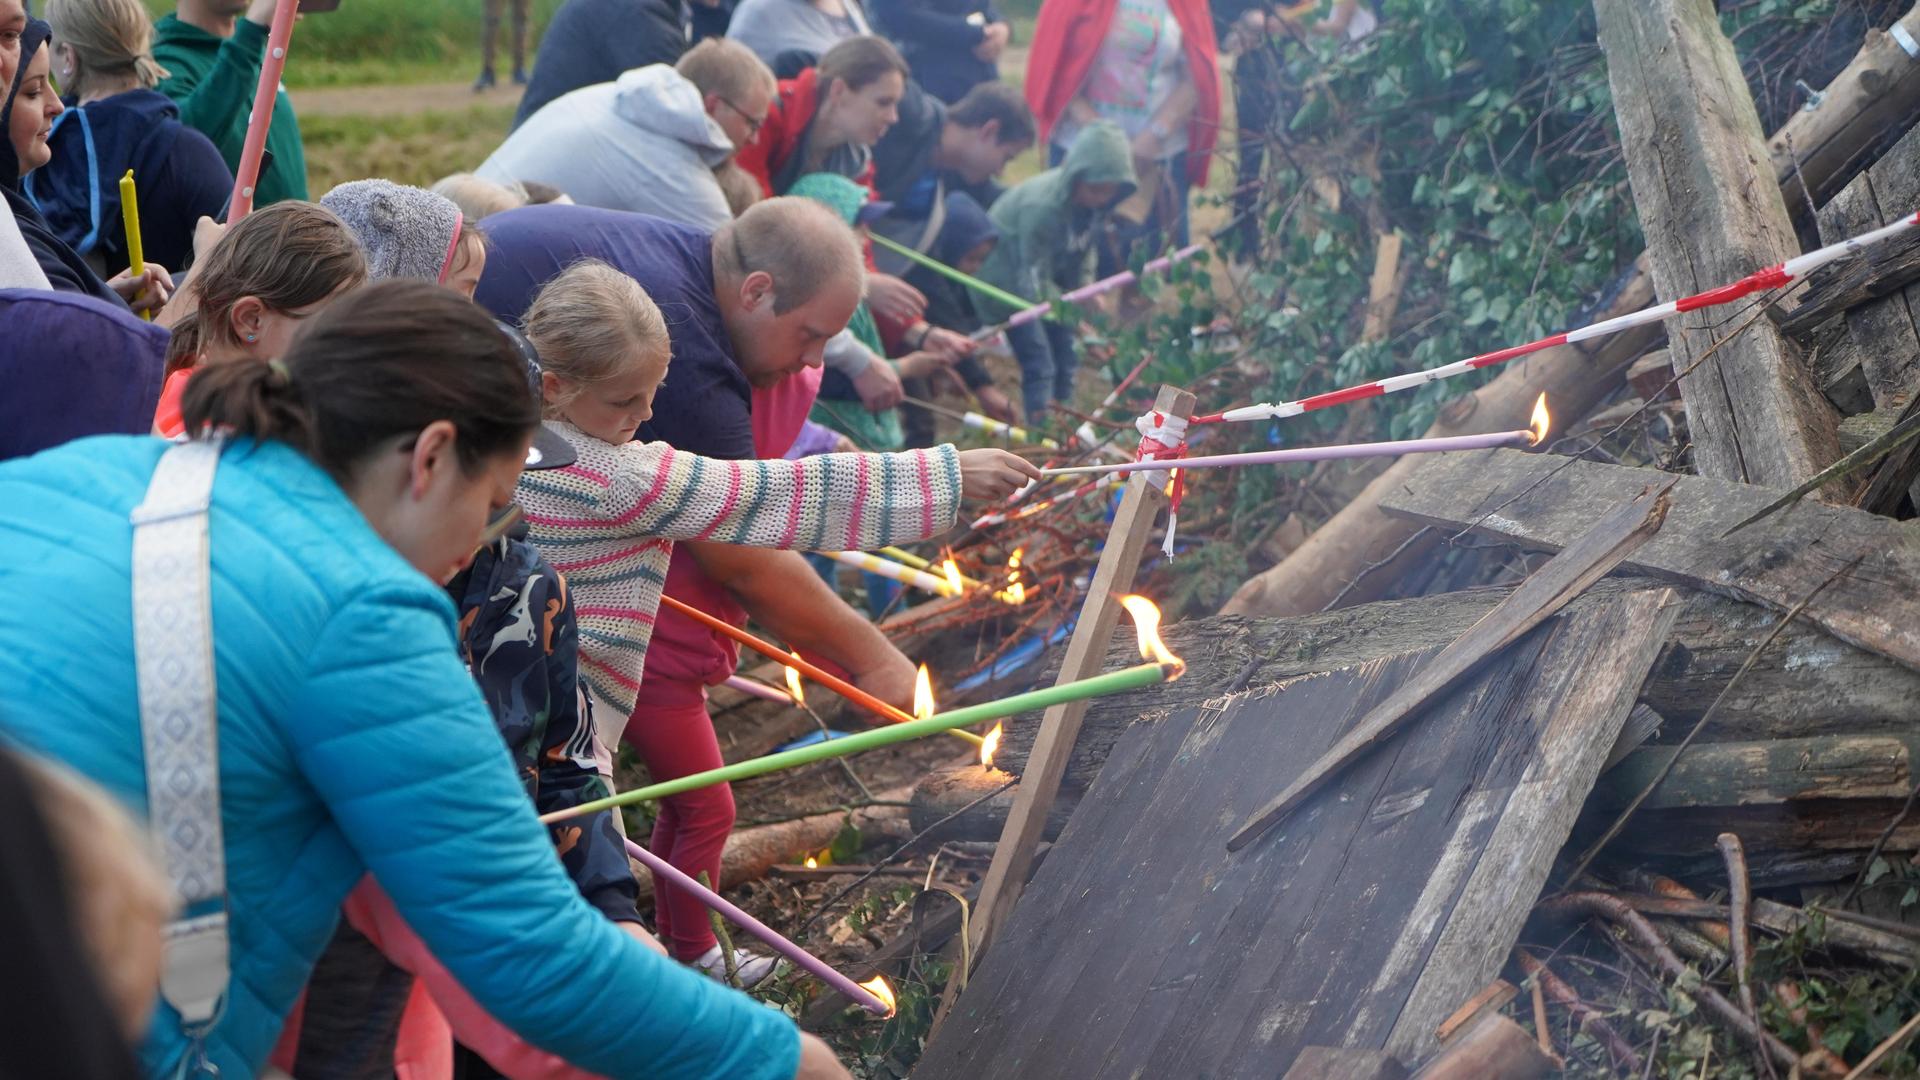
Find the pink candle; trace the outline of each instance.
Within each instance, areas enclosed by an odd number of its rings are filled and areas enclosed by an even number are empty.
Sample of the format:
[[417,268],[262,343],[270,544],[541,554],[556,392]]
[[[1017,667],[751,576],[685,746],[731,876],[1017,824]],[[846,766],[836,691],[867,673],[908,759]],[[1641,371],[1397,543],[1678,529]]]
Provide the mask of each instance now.
[[[1131,283],[1139,276],[1130,270],[1116,274],[1063,294],[1060,301],[1077,303]],[[977,340],[983,340],[1010,327],[1022,325],[1043,317],[1053,309],[1053,302],[1043,302],[1015,313],[1002,323],[977,332],[972,336]],[[1205,245],[1193,244],[1171,254],[1150,261],[1143,266],[1142,273],[1157,273],[1200,252]]]
[[794,704],[791,695],[784,691],[757,681],[734,675],[727,678],[724,683],[729,687],[759,698],[785,704]]
[[1521,430],[1475,435],[1288,449],[1047,469],[1041,471],[1047,475],[1094,475],[1154,470],[1181,470],[1268,464],[1312,462],[1329,460],[1480,449],[1504,446],[1532,446],[1538,441],[1533,430]]
[[298,0],[278,0],[271,25],[259,81],[257,85],[228,212],[227,224],[238,222],[251,211],[266,141],[298,6]]
[[892,1014],[893,1008],[879,997],[804,950],[699,882],[628,838],[626,845],[629,854],[678,888],[682,888],[792,961],[820,978],[874,1015],[885,1017]]

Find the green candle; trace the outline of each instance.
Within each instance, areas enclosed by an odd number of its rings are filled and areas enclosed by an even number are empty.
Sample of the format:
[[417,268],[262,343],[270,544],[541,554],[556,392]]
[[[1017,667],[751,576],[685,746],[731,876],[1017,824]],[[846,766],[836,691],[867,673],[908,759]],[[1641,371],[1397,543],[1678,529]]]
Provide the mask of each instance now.
[[1035,709],[1139,688],[1176,679],[1184,667],[1178,662],[1154,662],[911,721],[889,725],[643,787],[545,815],[539,820],[550,823],[612,808],[700,789],[714,784],[740,780],[809,763],[849,755]]

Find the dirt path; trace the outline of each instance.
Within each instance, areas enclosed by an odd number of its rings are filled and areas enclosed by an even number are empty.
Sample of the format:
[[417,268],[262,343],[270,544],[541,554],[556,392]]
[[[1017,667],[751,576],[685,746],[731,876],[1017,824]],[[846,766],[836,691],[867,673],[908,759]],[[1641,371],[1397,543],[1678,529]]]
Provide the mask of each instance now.
[[367,116],[390,116],[442,111],[460,112],[475,106],[515,106],[520,99],[522,87],[502,85],[482,93],[474,92],[470,82],[388,86],[366,86],[294,90],[290,92],[295,111],[302,116],[356,115]]

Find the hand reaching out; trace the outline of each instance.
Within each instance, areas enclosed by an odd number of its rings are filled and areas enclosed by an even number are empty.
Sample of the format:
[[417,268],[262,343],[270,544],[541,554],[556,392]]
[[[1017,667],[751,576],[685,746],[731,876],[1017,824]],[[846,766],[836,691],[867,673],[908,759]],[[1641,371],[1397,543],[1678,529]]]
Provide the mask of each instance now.
[[996,501],[1008,497],[1031,480],[1042,479],[1038,468],[1019,456],[999,448],[980,448],[963,451],[959,454],[964,498],[977,501]]

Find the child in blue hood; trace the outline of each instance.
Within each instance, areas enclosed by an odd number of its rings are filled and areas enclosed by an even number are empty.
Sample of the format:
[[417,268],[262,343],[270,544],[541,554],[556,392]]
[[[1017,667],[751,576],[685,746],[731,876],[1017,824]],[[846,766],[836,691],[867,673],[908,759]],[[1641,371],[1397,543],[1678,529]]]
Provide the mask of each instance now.
[[[944,218],[929,254],[933,259],[968,274],[976,274],[999,242],[999,230],[981,204],[968,193],[954,191],[944,199]],[[982,322],[965,287],[917,263],[905,274],[905,280],[927,296],[926,321],[930,324],[965,333],[978,329]],[[952,368],[987,415],[1010,422],[1015,418],[1010,400],[996,385],[978,353],[960,358]],[[902,411],[908,447],[930,446],[936,441],[933,415],[924,409],[910,408]],[[931,397],[926,388],[909,388],[908,393],[921,398]]]
[[180,123],[178,105],[152,88],[169,74],[151,56],[152,23],[140,0],[49,0],[45,15],[53,30],[53,71],[70,108],[57,119],[50,141],[54,156],[47,166],[28,177],[24,188],[57,236],[99,269],[116,270],[130,263],[122,220],[119,180],[131,169],[137,185],[145,260],[181,270],[191,258],[193,228],[200,217],[218,217],[235,181],[215,145],[203,134]]

